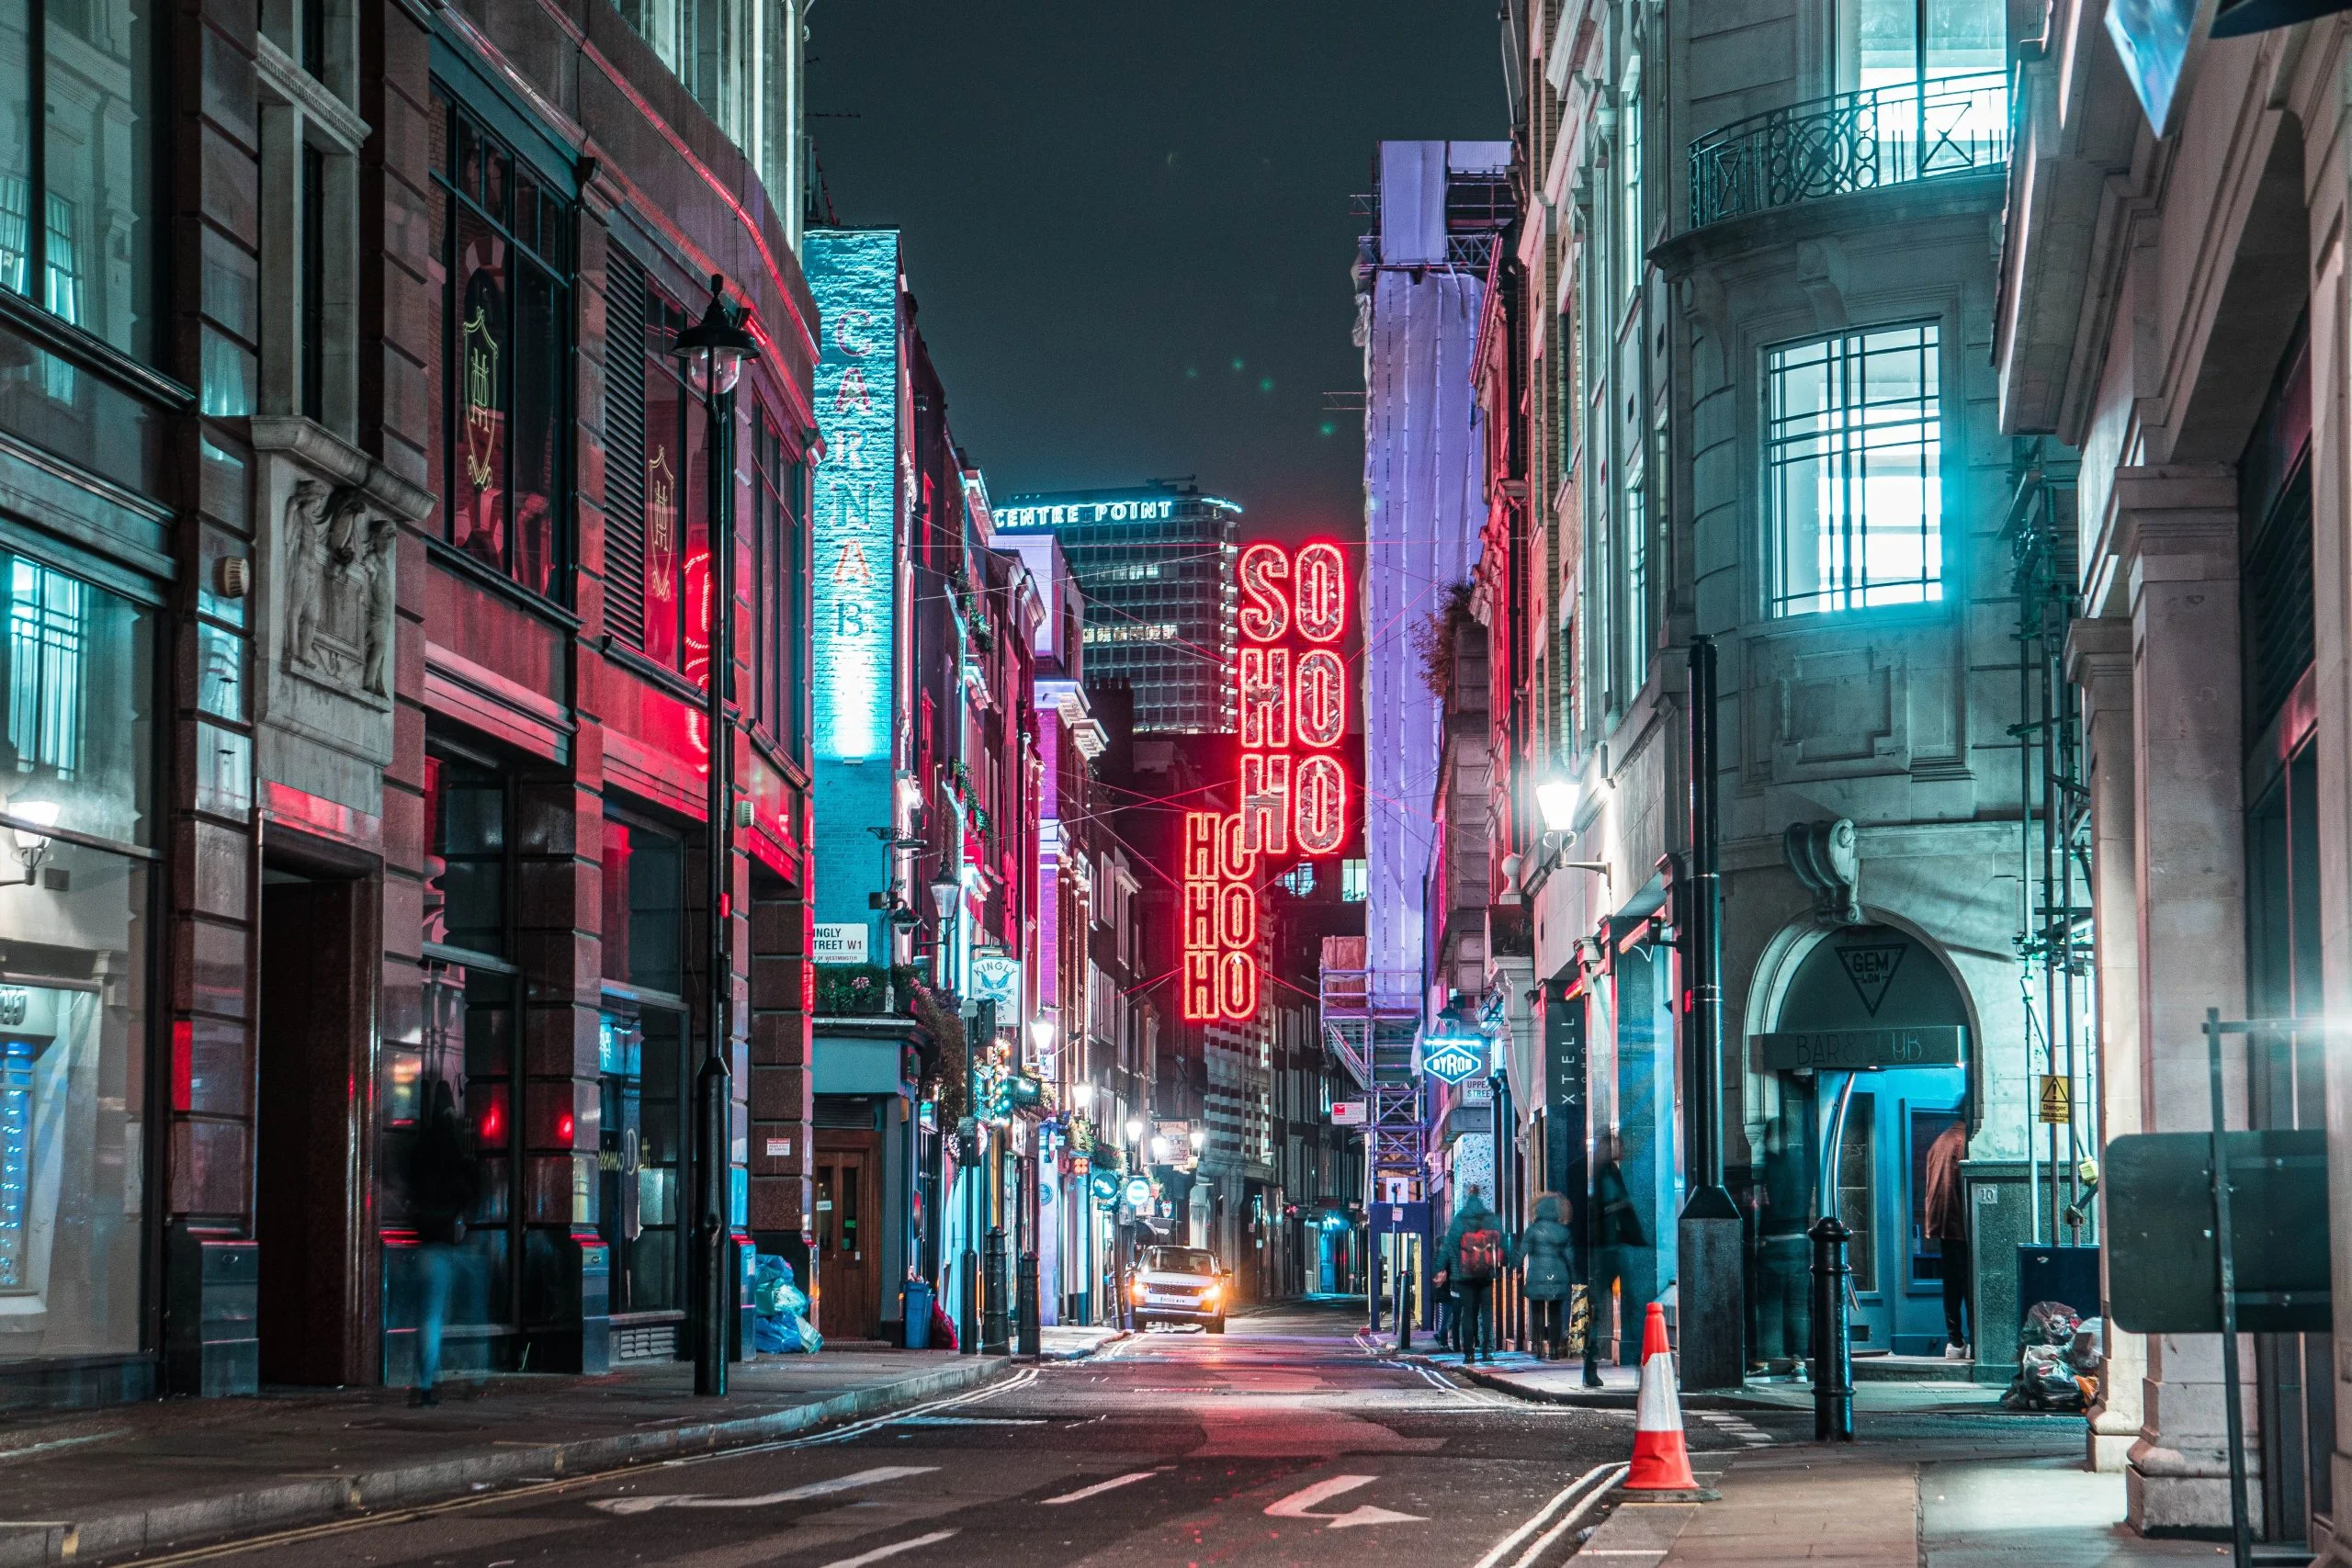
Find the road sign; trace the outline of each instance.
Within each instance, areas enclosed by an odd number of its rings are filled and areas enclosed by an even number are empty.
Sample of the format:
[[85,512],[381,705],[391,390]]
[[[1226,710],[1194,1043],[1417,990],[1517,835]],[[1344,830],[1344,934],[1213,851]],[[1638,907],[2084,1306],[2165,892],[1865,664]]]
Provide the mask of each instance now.
[[1089,1190],[1095,1202],[1105,1207],[1116,1204],[1121,1184],[1118,1174],[1109,1170],[1093,1170],[1089,1177]]
[[1125,1200],[1129,1208],[1139,1212],[1145,1210],[1150,1202],[1152,1194],[1152,1184],[1146,1177],[1136,1176],[1128,1179],[1125,1189]]
[[1330,1122],[1335,1126],[1364,1125],[1368,1121],[1368,1102],[1361,1100],[1333,1102],[1330,1108]]
[[2071,1080],[2064,1075],[2047,1074],[2041,1076],[2038,1116],[2039,1122],[2045,1124],[2064,1125],[2072,1122]]
[[[2116,1326],[2141,1333],[2220,1333],[2221,1326],[2211,1171],[2211,1138],[2202,1132],[2120,1135],[2108,1144],[2103,1164],[2109,1314]],[[2225,1134],[2231,1192],[2232,1247],[2238,1327],[2245,1332],[2326,1333],[2332,1325],[2326,1137],[2323,1131],[2235,1131]]]
[[1478,1037],[1441,1036],[1425,1041],[1421,1064],[1424,1071],[1450,1085],[1459,1085],[1485,1066],[1484,1038]]

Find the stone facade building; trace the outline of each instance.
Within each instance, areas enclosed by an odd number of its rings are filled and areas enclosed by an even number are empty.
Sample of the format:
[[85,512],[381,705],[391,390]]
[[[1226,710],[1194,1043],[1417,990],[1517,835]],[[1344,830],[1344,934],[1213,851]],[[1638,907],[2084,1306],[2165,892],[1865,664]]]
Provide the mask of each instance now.
[[[421,1286],[407,1155],[436,1110],[458,1117],[479,1161],[481,1196],[449,1268],[451,1368],[573,1367],[686,1353],[688,1077],[707,1046],[704,684],[709,676],[709,452],[671,346],[723,273],[762,344],[734,396],[734,833],[724,881],[736,1001],[725,1032],[740,1151],[753,1063],[806,1063],[807,753],[804,484],[816,319],[797,267],[797,22],[791,7],[708,6],[747,45],[716,75],[672,6],[271,4],[258,7],[39,4],[0,50],[90,124],[45,119],[9,177],[47,220],[0,238],[0,323],[18,340],[0,395],[12,692],[7,818],[27,875],[7,943],[1,1160],[32,1178],[0,1224],[0,1387],[20,1403],[413,1379]],[[805,1137],[730,1173],[735,1242],[797,1240],[805,1222]],[[770,1112],[802,1129],[806,1091]]]

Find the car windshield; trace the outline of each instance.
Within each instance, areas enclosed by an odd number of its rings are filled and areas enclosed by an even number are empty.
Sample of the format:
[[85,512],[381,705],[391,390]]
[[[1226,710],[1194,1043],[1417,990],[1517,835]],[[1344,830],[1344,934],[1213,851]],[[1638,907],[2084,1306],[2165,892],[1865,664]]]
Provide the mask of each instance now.
[[1213,1255],[1205,1249],[1171,1247],[1156,1247],[1146,1249],[1142,1267],[1148,1271],[1212,1276],[1216,1270]]

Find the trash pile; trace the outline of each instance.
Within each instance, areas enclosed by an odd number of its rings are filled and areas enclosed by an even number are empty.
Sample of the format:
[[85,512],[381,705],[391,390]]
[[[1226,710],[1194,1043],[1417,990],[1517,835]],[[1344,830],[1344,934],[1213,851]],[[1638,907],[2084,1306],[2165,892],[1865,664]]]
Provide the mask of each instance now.
[[791,1265],[783,1257],[763,1254],[758,1256],[753,1282],[753,1303],[755,1317],[754,1349],[760,1353],[814,1353],[821,1349],[823,1338],[805,1315],[809,1303],[807,1295],[797,1287]]
[[2097,1317],[2084,1319],[2069,1304],[2042,1301],[2030,1310],[2019,1336],[2020,1365],[2002,1400],[2005,1408],[2021,1411],[2080,1413],[2097,1397],[2099,1363],[2103,1356],[2104,1321]]

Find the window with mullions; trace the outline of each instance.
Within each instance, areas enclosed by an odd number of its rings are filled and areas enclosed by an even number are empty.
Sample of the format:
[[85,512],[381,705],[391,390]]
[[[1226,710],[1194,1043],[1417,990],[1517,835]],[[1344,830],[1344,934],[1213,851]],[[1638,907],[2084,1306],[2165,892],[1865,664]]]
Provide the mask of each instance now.
[[447,96],[435,92],[434,252],[442,272],[444,322],[439,344],[446,416],[433,487],[444,499],[445,537],[452,547],[537,594],[561,597],[566,513],[572,218],[570,200],[545,186],[526,162]]
[[756,516],[752,540],[757,565],[753,611],[756,629],[752,677],[757,721],[789,755],[799,756],[805,742],[807,699],[803,652],[809,625],[808,538],[803,522],[806,468],[796,460],[781,429],[761,409],[752,428]]
[[1942,591],[1939,329],[1924,321],[1772,348],[1766,355],[1767,403],[1764,450],[1772,563],[1768,608],[1776,616],[1939,601]]
[[29,0],[0,8],[0,285],[132,355],[152,360],[155,349],[154,142],[162,105],[153,62],[158,0]]

